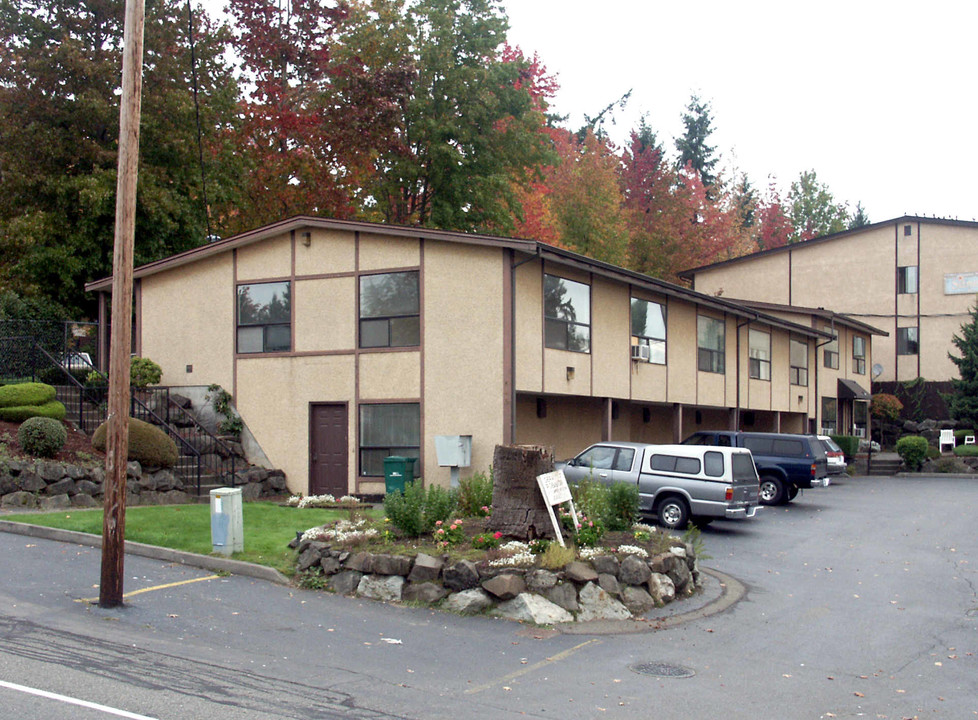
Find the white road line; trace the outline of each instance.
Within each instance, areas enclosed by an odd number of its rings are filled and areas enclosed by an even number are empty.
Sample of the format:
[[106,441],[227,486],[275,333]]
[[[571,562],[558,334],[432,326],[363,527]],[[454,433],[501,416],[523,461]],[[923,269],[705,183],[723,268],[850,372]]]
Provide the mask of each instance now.
[[137,714],[82,700],[71,697],[11,683],[0,680],[0,686],[21,692],[59,701],[66,703],[100,711],[105,713],[132,720],[158,720],[148,716]]

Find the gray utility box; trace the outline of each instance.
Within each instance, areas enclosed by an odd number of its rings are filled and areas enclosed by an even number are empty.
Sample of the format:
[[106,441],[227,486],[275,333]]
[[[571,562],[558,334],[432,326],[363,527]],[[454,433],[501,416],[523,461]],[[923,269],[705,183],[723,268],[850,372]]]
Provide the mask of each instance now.
[[459,484],[459,467],[470,467],[471,461],[472,435],[440,435],[435,437],[436,454],[438,465],[442,467],[450,467],[450,485],[456,488]]
[[210,490],[211,526],[213,552],[227,555],[243,551],[242,493],[241,488],[231,488],[225,487]]

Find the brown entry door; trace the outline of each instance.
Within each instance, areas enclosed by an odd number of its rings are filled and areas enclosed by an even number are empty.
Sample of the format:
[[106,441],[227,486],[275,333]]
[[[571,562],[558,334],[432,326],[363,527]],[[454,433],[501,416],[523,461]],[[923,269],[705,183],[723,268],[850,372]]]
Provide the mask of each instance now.
[[310,478],[309,495],[332,494],[337,499],[349,493],[348,484],[348,410],[346,404],[312,404],[310,412]]

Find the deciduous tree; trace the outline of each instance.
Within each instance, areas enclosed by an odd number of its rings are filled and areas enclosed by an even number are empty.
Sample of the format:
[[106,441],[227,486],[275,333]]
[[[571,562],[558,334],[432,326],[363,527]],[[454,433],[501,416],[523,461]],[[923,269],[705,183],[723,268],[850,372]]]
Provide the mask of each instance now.
[[798,179],[791,184],[787,198],[788,214],[794,228],[791,243],[843,231],[848,227],[850,216],[846,203],[837,203],[827,184],[819,182],[815,170],[808,170],[801,173]]

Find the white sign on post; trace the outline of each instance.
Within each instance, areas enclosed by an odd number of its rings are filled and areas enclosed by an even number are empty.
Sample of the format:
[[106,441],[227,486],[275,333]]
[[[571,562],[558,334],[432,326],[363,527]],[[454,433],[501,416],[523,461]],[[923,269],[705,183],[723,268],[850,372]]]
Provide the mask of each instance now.
[[546,505],[559,545],[565,547],[560,526],[553,510],[553,506],[569,502],[572,519],[575,529],[578,524],[577,517],[570,490],[562,470],[559,470],[537,476],[537,482]]

